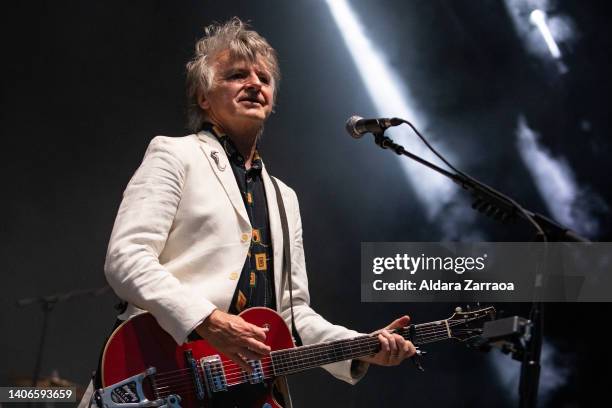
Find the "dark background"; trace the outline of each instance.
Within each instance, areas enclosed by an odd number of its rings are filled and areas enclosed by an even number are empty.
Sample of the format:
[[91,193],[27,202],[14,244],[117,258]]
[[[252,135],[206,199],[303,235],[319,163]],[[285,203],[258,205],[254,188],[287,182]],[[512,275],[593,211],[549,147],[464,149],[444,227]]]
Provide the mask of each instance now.
[[[4,184],[1,256],[3,269],[0,330],[0,385],[6,385],[33,372],[43,314],[39,307],[17,308],[19,298],[104,286],[103,265],[106,247],[123,189],[137,167],[152,136],[185,134],[184,66],[204,26],[236,15],[250,22],[278,50],[283,77],[276,111],[267,125],[261,148],[268,169],[295,189],[300,196],[313,307],[330,320],[366,332],[382,326],[399,314],[409,313],[417,323],[449,316],[454,304],[366,304],[359,301],[359,253],[361,241],[436,241],[445,236],[440,227],[451,213],[429,220],[392,155],[377,148],[368,140],[354,141],[343,132],[344,120],[355,112],[366,117],[377,114],[323,0],[266,1],[175,2],[151,1],[109,2],[21,2],[2,6],[2,103],[1,118]],[[612,232],[607,204],[611,203],[609,120],[610,25],[604,2],[558,1],[553,11],[572,17],[577,34],[572,46],[563,49],[568,72],[561,76],[550,62],[527,53],[501,0],[372,1],[356,0],[350,3],[368,27],[368,34],[410,89],[441,141],[452,151],[465,171],[511,195],[532,210],[549,213],[516,149],[516,120],[521,113],[553,154],[563,156],[581,184],[601,198],[591,213],[600,228],[591,238],[607,242]],[[499,353],[485,354],[447,343],[429,346],[425,373],[418,373],[410,362],[393,368],[372,367],[364,380],[355,387],[334,380],[320,369],[295,376],[291,382],[296,405],[482,407],[515,405],[513,379],[519,365]],[[546,348],[542,386],[542,407],[592,407],[607,394],[611,353],[603,332],[611,307],[607,304],[547,304]],[[80,298],[57,305],[51,315],[41,374],[57,370],[61,376],[85,385],[114,319],[114,297],[109,293],[101,296]],[[469,228],[491,241],[531,240],[529,228],[519,225],[507,229],[479,215]],[[502,310],[525,312],[525,305],[498,305]],[[460,230],[452,239],[466,239]]]

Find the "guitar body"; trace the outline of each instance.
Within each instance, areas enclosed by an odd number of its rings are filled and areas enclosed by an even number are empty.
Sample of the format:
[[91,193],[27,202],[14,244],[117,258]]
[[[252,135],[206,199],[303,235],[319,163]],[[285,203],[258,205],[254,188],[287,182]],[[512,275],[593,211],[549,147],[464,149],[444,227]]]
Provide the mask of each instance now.
[[[180,400],[179,405],[183,408],[203,407],[207,408],[231,406],[261,408],[281,407],[272,394],[274,375],[269,359],[263,358],[255,375],[250,377],[236,364],[218,351],[204,340],[197,340],[177,345],[173,338],[161,328],[151,314],[143,313],[125,322],[116,329],[108,340],[103,353],[101,368],[102,387],[108,392],[106,396],[118,404],[142,402],[143,395],[150,401],[170,396],[178,396]],[[289,330],[281,316],[271,309],[257,307],[245,310],[240,316],[248,322],[255,325],[269,328],[265,343],[273,350],[289,349],[295,347]],[[213,372],[223,369],[225,386],[219,383]],[[210,376],[202,363],[207,357],[214,360],[208,368]],[[131,384],[113,388],[112,386],[125,381],[130,378],[134,378]],[[155,367],[155,374],[141,376],[151,367]],[[142,384],[142,392],[138,392],[138,385]],[[189,356],[193,359],[190,364]]]

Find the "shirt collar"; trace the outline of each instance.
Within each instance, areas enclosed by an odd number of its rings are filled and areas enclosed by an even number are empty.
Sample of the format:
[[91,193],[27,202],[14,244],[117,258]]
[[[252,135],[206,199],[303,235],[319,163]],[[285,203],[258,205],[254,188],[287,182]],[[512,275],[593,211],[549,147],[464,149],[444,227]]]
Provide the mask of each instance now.
[[[234,164],[244,167],[245,159],[237,149],[230,137],[226,134],[217,126],[209,122],[204,122],[202,129],[211,133],[215,136],[223,147],[230,161]],[[260,173],[263,167],[262,159],[256,147],[252,160],[250,170],[256,173]]]

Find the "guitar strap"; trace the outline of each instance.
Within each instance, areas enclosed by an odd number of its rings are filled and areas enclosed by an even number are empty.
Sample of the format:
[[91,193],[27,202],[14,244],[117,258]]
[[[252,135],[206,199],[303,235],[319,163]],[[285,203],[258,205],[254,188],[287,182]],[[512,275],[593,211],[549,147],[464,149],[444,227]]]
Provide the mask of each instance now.
[[272,176],[270,177],[275,189],[277,202],[279,209],[283,234],[283,271],[281,283],[281,294],[283,290],[285,281],[288,283],[291,319],[291,328],[294,339],[297,346],[301,346],[303,344],[300,336],[296,329],[293,307],[292,288],[291,254],[290,249],[290,244],[287,217],[282,197],[276,179]]

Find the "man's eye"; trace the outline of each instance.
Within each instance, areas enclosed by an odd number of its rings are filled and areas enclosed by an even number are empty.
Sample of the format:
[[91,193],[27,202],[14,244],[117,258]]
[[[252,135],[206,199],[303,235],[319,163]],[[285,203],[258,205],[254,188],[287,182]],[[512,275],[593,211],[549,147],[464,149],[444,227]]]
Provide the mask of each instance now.
[[269,77],[264,75],[260,75],[259,78],[259,80],[263,83],[267,85],[270,84],[270,79]]
[[228,79],[233,80],[237,80],[245,78],[246,76],[244,73],[240,72],[235,72],[237,73],[233,73],[228,76]]

